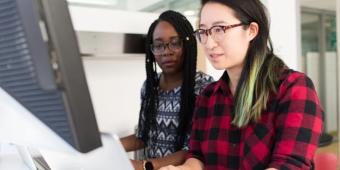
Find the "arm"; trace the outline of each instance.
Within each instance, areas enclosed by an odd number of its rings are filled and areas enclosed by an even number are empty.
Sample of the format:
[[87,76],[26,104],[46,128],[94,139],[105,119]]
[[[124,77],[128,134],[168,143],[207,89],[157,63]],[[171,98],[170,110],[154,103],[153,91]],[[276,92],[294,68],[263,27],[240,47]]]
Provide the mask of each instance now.
[[154,169],[159,169],[161,167],[168,165],[178,165],[183,164],[183,163],[185,160],[185,156],[187,152],[182,150],[174,153],[161,158],[153,159],[150,160],[152,163],[154,167]]
[[[185,159],[186,151],[185,151],[181,150],[183,151],[178,151],[174,153],[173,153],[161,158],[151,159],[147,161],[151,161],[153,165],[155,170],[156,170],[164,166],[171,165],[179,165],[183,163]],[[143,161],[140,161],[132,160],[132,162],[136,170],[142,170],[143,168]]]
[[183,165],[175,167],[176,166],[169,166],[161,168],[160,170],[204,170],[204,166],[202,162],[199,160],[195,158],[189,158]]
[[312,166],[312,161],[316,150],[318,146],[319,136],[321,134],[323,122],[323,112],[317,95],[311,80],[305,76],[301,76],[301,74],[294,73],[290,75],[279,90],[279,94],[283,94],[278,97],[277,116],[275,122],[275,129],[276,133],[275,138],[276,139],[272,155],[272,159],[269,168],[284,169],[310,169]]
[[[141,139],[143,138],[142,129],[144,128],[145,124],[145,114],[141,110],[139,118],[137,131],[136,134],[134,134],[121,138],[120,140],[124,148],[127,152],[134,151],[141,149],[145,147],[145,144],[143,140]],[[145,90],[146,82],[144,82],[142,86],[140,94],[141,104],[141,109],[143,109],[143,102],[145,98]]]
[[181,167],[180,165],[181,170],[204,170],[204,166],[202,162],[198,159],[194,158],[189,158]]
[[121,142],[124,148],[127,152],[133,151],[144,148],[144,146],[145,146],[143,141],[139,139],[133,134],[134,135],[127,136],[120,139]]

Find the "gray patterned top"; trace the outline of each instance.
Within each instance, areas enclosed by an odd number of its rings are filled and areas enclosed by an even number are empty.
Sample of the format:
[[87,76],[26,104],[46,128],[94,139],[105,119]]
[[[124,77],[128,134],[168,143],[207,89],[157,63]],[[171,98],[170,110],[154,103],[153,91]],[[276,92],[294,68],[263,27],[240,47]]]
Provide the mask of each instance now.
[[[148,146],[145,153],[147,158],[156,158],[163,157],[169,154],[176,152],[175,147],[176,141],[176,130],[178,126],[178,122],[180,107],[180,102],[181,86],[179,86],[169,91],[159,90],[158,101],[159,102],[156,116],[157,124],[156,122],[157,130],[152,130],[148,133],[151,137],[148,141],[144,141]],[[195,93],[197,96],[205,86],[213,81],[212,77],[202,72],[197,72],[195,78]],[[145,114],[142,114],[141,121],[139,125],[138,124],[138,129],[136,134],[137,138],[142,139],[142,133],[141,129],[144,127],[145,119]],[[183,150],[188,150],[188,145],[189,133],[182,149]],[[143,99],[145,95],[145,81],[141,91],[141,99]],[[160,76],[160,74],[157,75]]]

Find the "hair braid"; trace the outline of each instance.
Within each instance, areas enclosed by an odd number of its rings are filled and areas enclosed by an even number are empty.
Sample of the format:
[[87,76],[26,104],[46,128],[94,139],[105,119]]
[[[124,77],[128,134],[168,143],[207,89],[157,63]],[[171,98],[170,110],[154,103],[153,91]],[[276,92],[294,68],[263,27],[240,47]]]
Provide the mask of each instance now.
[[148,132],[152,129],[150,128],[155,126],[155,121],[156,111],[155,104],[158,103],[157,100],[158,91],[157,90],[158,82],[157,77],[157,73],[155,64],[155,59],[150,49],[150,43],[147,42],[152,42],[152,36],[151,36],[158,22],[159,21],[154,21],[151,25],[149,29],[148,35],[146,38],[146,56],[145,61],[146,71],[146,75],[145,96],[143,100],[142,101],[141,110],[140,108],[139,124],[140,124],[142,120],[142,114],[145,113],[145,124],[143,130],[142,128],[142,133],[143,141],[147,141],[149,140],[149,136]]
[[177,130],[178,138],[177,149],[181,149],[184,143],[188,130],[190,130],[190,124],[193,112],[195,99],[195,95],[194,91],[195,81],[196,68],[197,58],[197,43],[195,38],[193,34],[193,28],[189,21],[181,14],[177,12],[171,11],[165,11],[160,17],[161,20],[166,21],[173,25],[182,40],[184,41],[183,46],[183,55],[184,59],[183,64],[183,69],[182,73],[183,77],[183,83],[181,89],[181,106],[179,114],[179,126]]

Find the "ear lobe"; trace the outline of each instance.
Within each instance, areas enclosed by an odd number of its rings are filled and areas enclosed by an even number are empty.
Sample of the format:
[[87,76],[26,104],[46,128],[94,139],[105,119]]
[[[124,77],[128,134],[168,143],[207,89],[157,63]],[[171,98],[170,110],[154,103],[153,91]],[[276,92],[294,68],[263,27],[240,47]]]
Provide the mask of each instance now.
[[251,22],[248,28],[249,31],[248,32],[249,41],[252,41],[257,35],[259,31],[259,27],[257,23],[255,22]]

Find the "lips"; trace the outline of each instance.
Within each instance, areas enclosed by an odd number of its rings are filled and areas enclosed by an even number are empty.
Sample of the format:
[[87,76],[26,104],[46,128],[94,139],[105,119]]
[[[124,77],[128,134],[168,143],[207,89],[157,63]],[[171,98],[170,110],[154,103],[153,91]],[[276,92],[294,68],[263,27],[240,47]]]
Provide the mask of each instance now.
[[224,56],[224,54],[210,54],[209,57],[213,60],[214,60],[220,57]]
[[175,65],[177,63],[173,61],[164,61],[166,62],[162,62],[162,65],[166,67],[171,67]]

